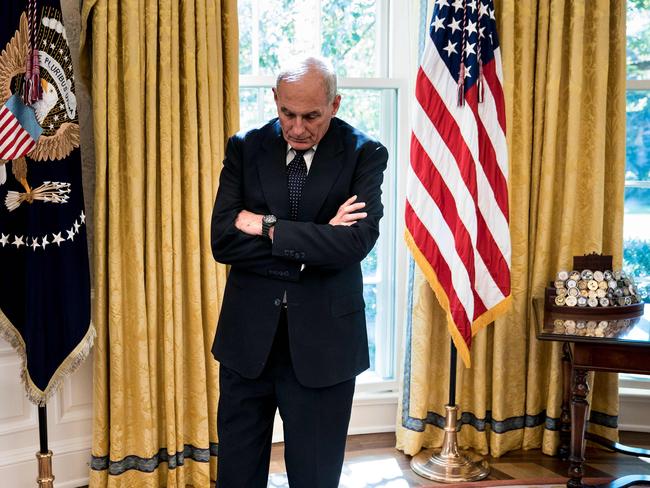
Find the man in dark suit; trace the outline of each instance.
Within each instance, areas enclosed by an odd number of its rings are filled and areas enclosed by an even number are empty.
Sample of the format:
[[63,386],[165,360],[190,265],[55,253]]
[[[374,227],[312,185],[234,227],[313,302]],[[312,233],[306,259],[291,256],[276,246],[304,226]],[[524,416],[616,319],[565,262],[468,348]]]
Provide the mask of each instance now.
[[212,220],[212,247],[215,260],[231,265],[212,353],[221,364],[218,416],[218,488],[267,487],[273,420],[277,407],[283,420],[287,472],[291,488],[336,488],[340,479],[356,375],[369,367],[361,263],[377,241],[383,209],[380,189],[388,156],[385,147],[336,117],[341,99],[336,90],[336,75],[327,63],[310,57],[278,76],[274,94],[279,116],[262,127],[232,137],[228,143]]

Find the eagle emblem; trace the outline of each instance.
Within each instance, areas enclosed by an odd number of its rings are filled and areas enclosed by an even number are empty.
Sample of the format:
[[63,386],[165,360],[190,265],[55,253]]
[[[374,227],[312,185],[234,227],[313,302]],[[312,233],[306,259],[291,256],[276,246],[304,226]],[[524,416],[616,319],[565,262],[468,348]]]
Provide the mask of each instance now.
[[[16,205],[16,195],[20,195],[18,205],[23,201],[31,202],[35,199],[63,204],[67,198],[40,198],[38,193],[31,189],[27,179],[28,163],[33,164],[65,159],[74,149],[79,147],[80,140],[75,91],[71,57],[66,32],[61,20],[59,11],[48,7],[42,9],[42,14],[30,37],[30,27],[26,13],[21,14],[19,28],[0,54],[0,107],[4,107],[17,94],[24,90],[25,74],[28,68],[30,56],[37,52],[40,74],[40,86],[42,90],[39,98],[29,105],[28,109],[33,111],[37,123],[41,130],[28,152],[12,159],[0,159],[0,185],[4,184],[7,178],[6,164],[11,162],[13,175],[22,185],[27,193],[8,192],[13,195],[12,205]],[[36,39],[36,45],[32,47],[29,39]],[[52,196],[50,187],[47,194]]]

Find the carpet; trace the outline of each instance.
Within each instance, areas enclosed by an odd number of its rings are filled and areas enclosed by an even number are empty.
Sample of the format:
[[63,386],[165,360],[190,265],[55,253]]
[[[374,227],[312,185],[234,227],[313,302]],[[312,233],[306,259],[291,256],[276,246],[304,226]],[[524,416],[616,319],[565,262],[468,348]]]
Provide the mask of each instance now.
[[[431,482],[427,483],[423,478],[421,482],[414,483],[401,477],[397,478],[387,479],[375,482],[371,481],[366,481],[361,484],[343,479],[338,488],[438,488],[442,487],[447,488],[484,488],[488,487],[493,488],[503,487],[516,488],[566,488],[567,478],[555,477],[557,478],[542,478],[511,480],[486,480],[475,482],[451,483],[452,484]],[[285,474],[277,474],[270,475],[268,488],[289,488],[288,482]],[[604,484],[612,480],[612,478],[584,478],[583,483],[588,486]]]
[[[439,487],[443,486],[449,488],[483,488],[487,487],[496,488],[500,487],[519,488],[566,488],[567,478],[559,478],[545,478],[531,479],[509,480],[487,480],[476,482],[468,482],[447,484],[435,483],[424,485],[426,487]],[[583,478],[583,484],[590,486],[594,485],[598,485],[610,482],[613,478]]]

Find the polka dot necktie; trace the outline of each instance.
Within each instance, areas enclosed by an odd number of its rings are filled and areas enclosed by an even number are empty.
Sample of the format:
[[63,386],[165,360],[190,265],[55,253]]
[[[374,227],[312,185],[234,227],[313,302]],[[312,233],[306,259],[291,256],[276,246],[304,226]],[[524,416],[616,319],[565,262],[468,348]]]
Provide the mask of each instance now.
[[296,154],[294,158],[287,166],[287,177],[291,220],[297,220],[298,214],[298,210],[303,188],[304,187],[307,175],[307,167],[304,158],[305,151],[295,151]]

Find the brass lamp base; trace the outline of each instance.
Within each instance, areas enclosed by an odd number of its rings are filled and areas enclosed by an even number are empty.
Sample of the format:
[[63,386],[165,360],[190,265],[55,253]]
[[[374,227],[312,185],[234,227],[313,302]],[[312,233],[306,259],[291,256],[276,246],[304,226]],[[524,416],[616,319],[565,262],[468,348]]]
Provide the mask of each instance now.
[[410,464],[413,471],[420,476],[434,481],[450,483],[457,482],[476,481],[487,477],[489,473],[489,467],[487,463],[480,455],[467,451],[459,451],[457,441],[457,415],[458,407],[446,405],[445,433],[442,448],[423,451],[413,457]]
[[40,451],[36,453],[36,457],[38,461],[38,471],[39,477],[37,478],[38,488],[54,488],[54,482],[53,484],[55,478],[52,471],[52,451],[48,451],[47,453],[41,453]]

